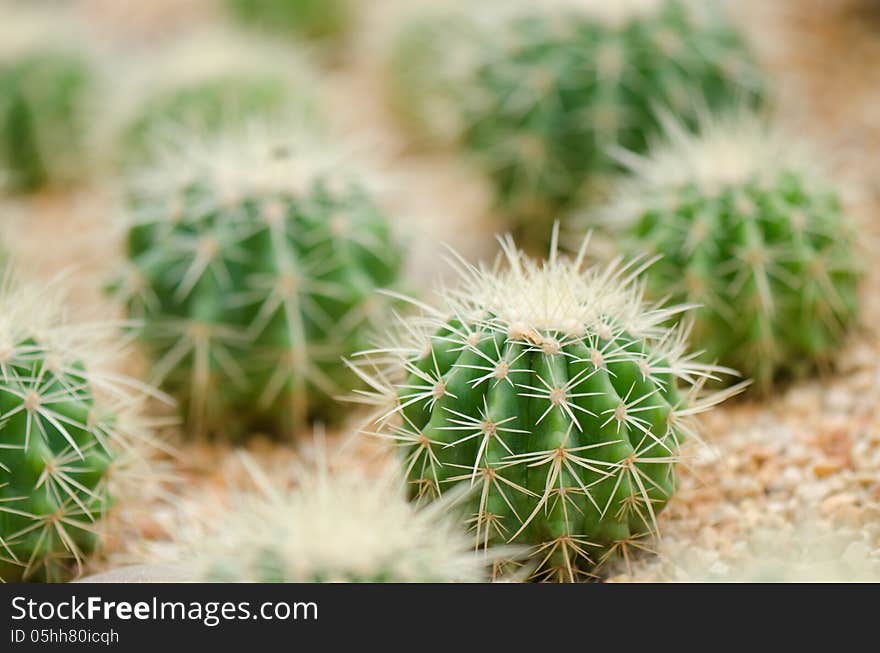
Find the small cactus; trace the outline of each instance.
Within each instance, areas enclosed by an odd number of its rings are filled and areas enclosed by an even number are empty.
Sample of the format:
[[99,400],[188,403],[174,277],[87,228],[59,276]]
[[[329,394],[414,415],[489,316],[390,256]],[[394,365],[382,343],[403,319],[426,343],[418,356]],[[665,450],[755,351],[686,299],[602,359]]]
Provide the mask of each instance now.
[[[641,152],[657,127],[657,108],[666,107],[690,120],[701,102],[713,108],[726,105],[733,99],[758,99],[760,82],[741,37],[719,13],[682,0],[657,0],[617,3],[564,0],[545,8],[516,2],[478,12],[476,22],[485,24],[469,45],[453,34],[441,56],[416,56],[413,35],[404,28],[397,45],[408,50],[392,57],[392,86],[412,85],[413,78],[424,78],[418,86],[427,97],[412,103],[411,111],[430,111],[423,123],[449,131],[447,123],[457,124],[463,144],[474,153],[493,181],[498,206],[520,228],[539,233],[545,242],[552,218],[604,186],[605,178],[618,167],[609,150],[617,145]],[[418,36],[418,42],[436,50],[441,37]],[[410,25],[409,30],[432,31],[424,20]],[[405,87],[396,97],[412,95]],[[441,122],[444,110],[453,117]]]
[[477,544],[484,547],[502,543],[529,547],[535,577],[573,581],[615,554],[648,547],[647,536],[657,531],[657,516],[676,489],[675,468],[680,442],[695,432],[691,417],[739,389],[699,398],[702,384],[724,370],[693,362],[685,347],[686,331],[665,325],[686,308],[649,306],[642,302],[642,288],[635,280],[641,268],[615,263],[606,268],[584,265],[585,246],[574,260],[558,256],[554,243],[549,260],[539,264],[526,258],[509,238],[502,241],[507,268],[476,268],[461,262],[462,284],[446,294],[445,305],[401,322],[401,341],[366,354],[363,364],[355,367],[373,388],[359,393],[363,400],[393,405],[379,412],[376,432],[401,444],[414,496],[436,497],[459,485],[474,486],[470,517]]
[[300,467],[292,489],[272,481],[245,456],[257,489],[238,489],[212,503],[203,501],[180,511],[187,517],[173,528],[171,541],[151,545],[141,554],[147,561],[182,564],[193,580],[204,582],[397,582],[480,582],[488,579],[487,557],[473,551],[468,538],[448,513],[446,504],[418,510],[406,500],[404,484],[398,474],[386,469],[377,477],[355,469],[332,471],[322,464],[315,469]]
[[135,167],[150,159],[156,146],[168,140],[168,131],[178,131],[183,127],[209,135],[259,120],[279,120],[293,113],[305,119],[313,112],[308,66],[293,52],[284,47],[265,42],[257,42],[215,31],[208,31],[197,35],[170,49],[168,56],[145,65],[133,75],[132,88],[114,110],[117,115],[121,160],[130,167]]
[[818,158],[778,131],[744,112],[707,121],[698,136],[667,119],[667,141],[644,156],[622,156],[631,169],[632,177],[620,183],[613,200],[601,213],[627,251],[657,253],[663,256],[648,274],[649,291],[656,297],[672,295],[677,301],[699,304],[692,340],[713,359],[753,377],[764,391],[779,374],[798,374],[831,360],[845,330],[857,314],[859,267],[855,257],[853,226],[844,213],[838,191],[817,165]]
[[0,581],[64,581],[77,574],[87,556],[94,551],[98,542],[96,524],[110,506],[109,474],[119,455],[132,450],[132,433],[124,427],[126,406],[132,405],[132,386],[115,374],[99,372],[93,340],[95,325],[76,326],[65,322],[55,300],[55,289],[12,282],[8,272],[0,289],[0,479]]
[[14,192],[31,192],[51,183],[72,181],[81,174],[83,158],[89,145],[86,136],[90,109],[97,82],[89,56],[75,42],[69,33],[56,34],[47,23],[48,16],[4,8],[0,17],[0,114],[0,188]]
[[472,44],[480,42],[480,31],[467,17],[452,13],[427,12],[407,21],[404,28],[395,35],[386,63],[389,71],[387,89],[389,105],[398,119],[407,130],[418,147],[427,149],[447,146],[457,141],[463,129],[461,113],[449,101],[462,91],[462,84],[472,64],[467,54]]
[[347,32],[351,24],[354,7],[351,0],[225,0],[229,10],[243,21],[258,27],[284,32],[290,32],[310,39],[330,39],[337,38]]
[[402,255],[387,218],[360,181],[325,147],[308,147],[301,136],[274,136],[268,129],[256,128],[205,139],[180,135],[175,145],[154,165],[133,176],[127,250],[131,271],[116,284],[132,316],[142,321],[141,335],[156,358],[156,380],[180,397],[195,433],[218,432],[235,438],[249,428],[287,431],[300,426],[307,417],[338,418],[338,411],[328,399],[349,384],[349,373],[339,359],[363,345],[366,325],[383,315],[383,304],[373,291],[396,283]]

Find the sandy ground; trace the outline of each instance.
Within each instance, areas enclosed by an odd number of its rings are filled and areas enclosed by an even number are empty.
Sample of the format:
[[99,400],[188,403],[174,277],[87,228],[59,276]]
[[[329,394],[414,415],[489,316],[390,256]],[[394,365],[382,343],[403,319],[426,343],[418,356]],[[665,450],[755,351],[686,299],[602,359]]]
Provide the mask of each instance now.
[[[661,539],[650,544],[652,550],[606,570],[610,581],[709,579],[880,578],[880,263],[869,255],[861,325],[855,329],[832,375],[784,388],[761,403],[746,398],[715,410],[704,419],[705,446],[692,442],[685,451],[680,490],[660,518]],[[880,219],[880,67],[870,63],[880,61],[880,10],[868,11],[869,0],[788,0],[772,3],[750,0],[738,4],[738,13],[780,89],[779,114],[796,120],[834,155],[836,171],[850,190],[851,207],[865,234],[866,250],[877,243]],[[493,253],[496,224],[484,214],[486,188],[453,155],[425,155],[412,152],[383,105],[378,66],[363,54],[382,27],[374,16],[368,31],[372,36],[355,45],[355,56],[327,74],[325,93],[341,130],[382,144],[385,160],[403,193],[392,193],[388,200],[410,238],[413,279],[425,286],[436,274],[437,242],[448,242],[473,260]],[[48,277],[67,270],[76,310],[89,317],[118,318],[118,310],[101,294],[100,287],[119,263],[115,229],[117,206],[112,188],[93,188],[65,194],[53,193],[4,207],[2,232],[28,273]],[[190,502],[205,493],[221,491],[241,478],[243,471],[231,447],[181,442],[178,433],[170,433],[180,452],[162,464],[173,480],[163,485],[164,497],[126,496],[118,505],[103,558],[92,569],[101,572],[143,538],[162,538],[175,526],[174,495]],[[310,455],[307,445],[296,455],[290,447],[259,440],[249,444],[249,451],[283,478],[294,456]],[[102,0],[82,0],[85,7],[118,30],[138,19],[147,33],[163,24],[162,1],[146,17],[101,11]],[[176,25],[205,15],[195,0],[184,3],[188,12],[172,12]],[[382,454],[367,442],[361,446],[361,461]],[[125,369],[138,374],[144,363],[135,359]]]

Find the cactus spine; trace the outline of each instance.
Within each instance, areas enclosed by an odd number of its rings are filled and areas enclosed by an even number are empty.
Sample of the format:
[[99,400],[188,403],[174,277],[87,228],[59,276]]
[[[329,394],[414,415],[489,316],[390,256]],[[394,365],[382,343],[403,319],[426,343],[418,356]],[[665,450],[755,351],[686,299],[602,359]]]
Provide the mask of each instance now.
[[778,375],[802,373],[818,363],[828,363],[858,308],[859,265],[855,257],[853,226],[844,213],[837,189],[816,164],[817,158],[793,140],[748,114],[737,114],[707,122],[696,136],[669,119],[666,142],[642,157],[626,157],[633,174],[616,189],[616,199],[603,212],[628,251],[662,253],[662,259],[648,274],[650,290],[655,297],[675,295],[676,300],[698,304],[693,338],[709,359],[733,366],[754,378],[765,391]]
[[680,442],[695,431],[689,417],[723,399],[726,394],[697,398],[704,381],[722,371],[692,361],[686,351],[684,330],[663,326],[684,309],[644,305],[636,278],[641,269],[616,263],[605,269],[585,265],[583,248],[574,261],[558,256],[555,246],[543,264],[528,260],[509,239],[502,241],[507,268],[490,270],[461,263],[462,284],[447,294],[445,304],[400,324],[406,339],[367,355],[360,374],[371,382],[372,391],[361,393],[365,401],[394,402],[378,415],[376,432],[401,443],[414,495],[435,498],[457,485],[476,486],[471,504],[471,520],[477,544],[483,547],[505,542],[530,547],[536,577],[573,581],[615,554],[648,546],[647,536],[657,531],[657,516],[676,489],[674,470]]
[[189,414],[191,430],[238,436],[247,428],[265,428],[272,432],[294,430],[308,417],[339,418],[329,398],[349,384],[349,373],[339,359],[363,345],[366,325],[383,313],[383,304],[373,290],[395,285],[402,258],[386,216],[360,181],[325,145],[309,149],[301,136],[274,135],[262,128],[206,140],[181,138],[182,143],[132,182],[130,227],[127,244],[131,272],[117,285],[132,315],[143,321],[142,337],[156,357],[156,379],[180,397]]

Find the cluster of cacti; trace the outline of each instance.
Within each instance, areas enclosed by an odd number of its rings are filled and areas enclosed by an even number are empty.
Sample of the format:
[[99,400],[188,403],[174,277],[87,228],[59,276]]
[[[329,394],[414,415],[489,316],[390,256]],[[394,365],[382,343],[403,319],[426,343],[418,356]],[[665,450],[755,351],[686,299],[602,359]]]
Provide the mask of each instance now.
[[713,120],[696,135],[669,121],[667,143],[654,147],[648,155],[628,157],[632,177],[619,183],[615,200],[603,211],[625,251],[658,253],[662,259],[647,273],[651,295],[698,304],[693,339],[710,360],[733,366],[755,379],[765,391],[779,373],[797,373],[814,367],[817,362],[830,362],[843,333],[856,314],[859,266],[854,257],[855,233],[833,184],[822,173],[814,155],[752,117],[740,115]]
[[401,324],[404,339],[380,351],[385,359],[375,363],[375,376],[363,371],[378,402],[394,401],[378,416],[379,432],[402,445],[414,495],[434,498],[459,485],[477,486],[472,493],[470,521],[479,547],[505,542],[528,546],[536,577],[574,581],[611,556],[648,546],[647,536],[656,531],[658,515],[676,488],[675,468],[680,444],[692,430],[691,416],[723,399],[726,394],[697,398],[704,382],[724,371],[692,361],[687,352],[684,330],[666,325],[686,308],[646,305],[636,278],[641,269],[616,263],[605,268],[585,265],[583,248],[575,260],[560,257],[555,248],[543,264],[528,259],[508,240],[502,242],[506,261],[505,269],[475,268],[463,263],[461,285],[447,294],[445,305]]
[[336,38],[348,31],[354,7],[350,0],[225,0],[231,12],[242,20],[258,27],[279,31],[290,32],[309,38],[319,39]]
[[257,489],[236,491],[213,504],[198,503],[185,512],[186,518],[174,526],[170,542],[149,546],[143,555],[146,560],[182,564],[194,579],[204,582],[478,582],[488,579],[487,556],[474,551],[469,540],[450,513],[449,503],[418,509],[406,500],[404,484],[398,473],[386,469],[377,475],[354,469],[331,471],[325,463],[315,469],[301,468],[292,489],[273,482],[251,462],[249,466]]
[[94,325],[77,326],[65,322],[57,306],[52,288],[12,282],[7,272],[0,293],[0,479],[0,581],[54,581],[70,579],[97,545],[96,524],[110,505],[108,486],[110,466],[129,438],[119,425],[120,416],[115,405],[132,401],[123,382],[117,376],[99,373],[93,366],[96,351],[89,343],[94,334]]
[[[501,10],[485,10],[485,28],[466,45],[458,36],[441,42],[453,44],[439,56],[417,56],[418,44],[435,49],[440,40],[422,35],[429,25],[416,23],[398,41],[404,51],[394,57],[395,86],[413,86],[413,79],[421,77],[422,98],[409,111],[451,112],[465,146],[473,151],[492,179],[498,206],[520,227],[549,233],[550,222],[586,194],[591,194],[618,166],[612,154],[615,146],[643,152],[657,126],[657,109],[667,107],[690,120],[701,104],[714,108],[739,100],[758,100],[760,81],[738,32],[714,10],[679,0],[656,0],[624,4],[567,0],[547,8],[505,3]],[[448,131],[447,125],[429,114],[422,120],[433,128]],[[415,95],[407,88],[403,98]]]
[[95,80],[86,57],[61,45],[49,42],[33,44],[31,48],[11,54],[0,53],[0,186],[13,191],[33,191],[50,182],[69,181],[79,173],[87,144],[84,140],[91,94],[94,90]]
[[[99,312],[110,294],[127,318],[113,325],[71,325],[50,286],[15,281],[0,248],[0,581],[66,581],[111,559],[153,563],[136,568],[196,582],[455,582],[598,579],[646,552],[678,578],[738,578],[723,559],[744,561],[742,576],[766,578],[837,577],[877,566],[877,536],[854,506],[867,502],[822,479],[836,473],[862,479],[877,444],[817,428],[815,461],[779,421],[779,441],[761,452],[738,430],[761,403],[736,409],[735,448],[718,450],[750,461],[718,472],[710,451],[681,483],[682,510],[666,510],[680,483],[677,468],[704,430],[698,416],[757,382],[758,388],[830,365],[857,313],[861,266],[843,195],[813,154],[764,121],[767,84],[738,25],[717,3],[686,0],[411,0],[358,5],[352,0],[209,0],[191,18],[101,38],[69,15],[33,14],[0,0],[0,190],[30,191],[79,175],[88,156],[108,167],[75,196],[18,198],[7,225],[12,256],[40,274],[60,260],[103,264],[96,232],[62,251],[59,243],[82,226],[71,212],[62,230],[45,215],[80,198],[99,209],[105,190],[121,190],[119,231],[100,221],[125,259],[100,298],[79,308]],[[448,213],[446,234],[480,244],[478,216],[508,220],[499,257],[489,266],[452,253],[453,278],[426,299],[405,297],[404,248],[388,207],[414,203],[417,220]],[[271,458],[308,453],[307,435],[318,441],[316,465],[262,471],[243,453],[244,485],[233,480],[242,469],[214,446],[209,465],[190,466],[168,509],[155,510],[155,489],[168,479],[142,447],[156,445],[152,432],[171,423],[177,436],[267,448]],[[325,137],[332,131],[386,136],[383,115],[363,110],[377,81],[410,132],[369,177],[354,152]],[[772,494],[775,552],[756,539],[704,556],[684,530],[753,522],[741,512]],[[339,428],[347,417],[363,417],[356,433],[379,439],[383,460],[327,454],[321,425]],[[782,527],[815,496],[825,531],[852,522],[860,531],[798,553],[806,537]],[[143,354],[145,384],[123,376],[116,354],[133,344]],[[141,403],[158,398],[177,405],[183,418],[139,421]],[[473,163],[477,212],[452,199],[464,183]],[[209,491],[190,473],[204,466],[227,485]],[[401,182],[393,166],[415,181],[404,197],[379,191]],[[449,162],[413,149],[439,146],[462,151]],[[694,491],[706,469],[720,506]],[[567,227],[580,228],[570,256],[558,248]],[[434,265],[437,243],[423,230],[425,268]],[[136,484],[139,500],[117,517],[127,493]],[[169,1],[149,19],[179,10]],[[661,526],[672,533],[655,551]],[[724,414],[707,425],[723,433]],[[529,256],[550,243],[546,260]],[[82,276],[84,296],[97,289]],[[598,229],[593,246],[583,228]]]
[[176,148],[134,179],[131,195],[131,219],[127,242],[131,271],[118,285],[132,316],[142,321],[141,335],[156,356],[155,379],[180,397],[189,414],[191,430],[237,434],[243,428],[293,429],[313,415],[332,420],[338,413],[329,399],[350,387],[350,374],[339,359],[364,345],[367,325],[390,309],[374,292],[396,284],[402,256],[387,217],[355,174],[345,171],[345,164],[325,147],[307,147],[301,135],[273,136],[268,130],[254,129],[203,141],[179,135]]
[[306,67],[293,51],[265,42],[256,43],[219,31],[207,31],[173,48],[158,62],[144,63],[141,76],[147,79],[135,79],[133,88],[118,103],[121,159],[130,165],[138,165],[156,154],[153,150],[157,143],[167,142],[170,132],[187,131],[212,134],[253,122],[270,122],[288,119],[292,116],[305,120],[310,119],[312,84],[307,78]]

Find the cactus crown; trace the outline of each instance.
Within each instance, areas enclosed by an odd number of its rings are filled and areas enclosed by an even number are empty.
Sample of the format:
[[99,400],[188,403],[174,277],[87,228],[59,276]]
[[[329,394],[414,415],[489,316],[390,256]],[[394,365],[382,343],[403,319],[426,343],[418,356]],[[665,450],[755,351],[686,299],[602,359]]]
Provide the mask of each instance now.
[[133,179],[128,243],[130,273],[117,285],[133,316],[143,319],[142,335],[157,357],[156,378],[182,397],[196,432],[219,430],[235,435],[245,427],[293,428],[315,413],[332,418],[328,398],[351,381],[339,358],[362,346],[365,326],[383,313],[381,301],[373,297],[374,289],[394,285],[402,259],[387,219],[355,173],[345,171],[351,157],[333,153],[332,148],[306,145],[306,139],[255,127],[244,132],[207,139],[182,135],[158,162]]
[[685,349],[686,330],[666,325],[685,308],[646,305],[637,278],[642,268],[617,261],[605,269],[585,264],[586,242],[574,260],[556,254],[555,235],[549,260],[539,263],[526,258],[509,238],[502,241],[505,265],[480,269],[459,261],[461,286],[445,293],[444,306],[400,322],[400,336],[393,345],[367,352],[360,372],[373,389],[359,393],[364,402],[392,403],[378,414],[376,433],[402,444],[414,495],[436,497],[458,484],[477,486],[470,519],[479,546],[505,542],[532,547],[536,576],[572,581],[616,553],[645,546],[644,538],[657,530],[656,517],[675,489],[674,469],[681,440],[696,433],[690,417],[727,396],[700,397],[703,382],[726,370],[696,363]]
[[667,120],[667,140],[644,156],[622,153],[620,158],[631,168],[631,178],[620,183],[613,201],[600,215],[622,238],[628,251],[654,251],[664,256],[649,274],[649,288],[655,296],[674,294],[677,300],[698,303],[694,336],[709,356],[751,374],[765,390],[779,372],[802,372],[816,361],[828,361],[846,326],[852,321],[857,309],[858,264],[853,257],[854,233],[842,209],[840,196],[807,147],[744,113],[704,121],[698,136],[671,120]]
[[[414,111],[422,107],[440,116],[439,105],[456,116],[461,140],[488,172],[495,187],[497,204],[523,228],[540,228],[542,240],[550,230],[546,218],[571,207],[595,190],[603,190],[607,175],[617,171],[617,164],[607,151],[617,145],[642,152],[657,126],[656,109],[666,107],[691,120],[701,99],[715,109],[743,96],[759,100],[760,79],[736,30],[714,13],[689,2],[663,0],[656,2],[560,2],[539,10],[520,2],[478,15],[475,22],[489,23],[471,44],[461,43],[461,37],[449,36],[452,52],[423,61],[413,44],[401,39],[407,58],[399,57],[392,73],[404,81],[420,76],[432,81],[416,86],[432,99],[413,98]],[[428,48],[444,42],[438,38],[421,38]],[[404,88],[396,101],[399,106],[408,95]],[[411,70],[421,62],[429,64],[426,70]],[[429,121],[443,125],[437,116]]]
[[76,573],[97,544],[96,524],[110,505],[108,482],[117,453],[134,451],[136,433],[125,428],[125,413],[133,403],[136,385],[111,372],[102,372],[97,352],[107,355],[107,346],[98,347],[95,335],[107,329],[93,325],[74,326],[66,322],[56,300],[56,288],[15,283],[8,272],[0,289],[0,440],[3,444],[0,450],[0,579],[8,581],[25,580],[64,580]]
[[293,489],[270,481],[253,464],[249,465],[257,490],[237,490],[213,503],[193,505],[182,524],[174,527],[172,542],[154,545],[144,554],[148,559],[187,563],[200,581],[239,582],[476,582],[487,579],[486,558],[474,552],[467,537],[445,511],[448,506],[440,505],[418,510],[406,501],[404,486],[398,474],[386,469],[376,478],[354,469],[330,471],[324,462],[315,468],[298,467]]

